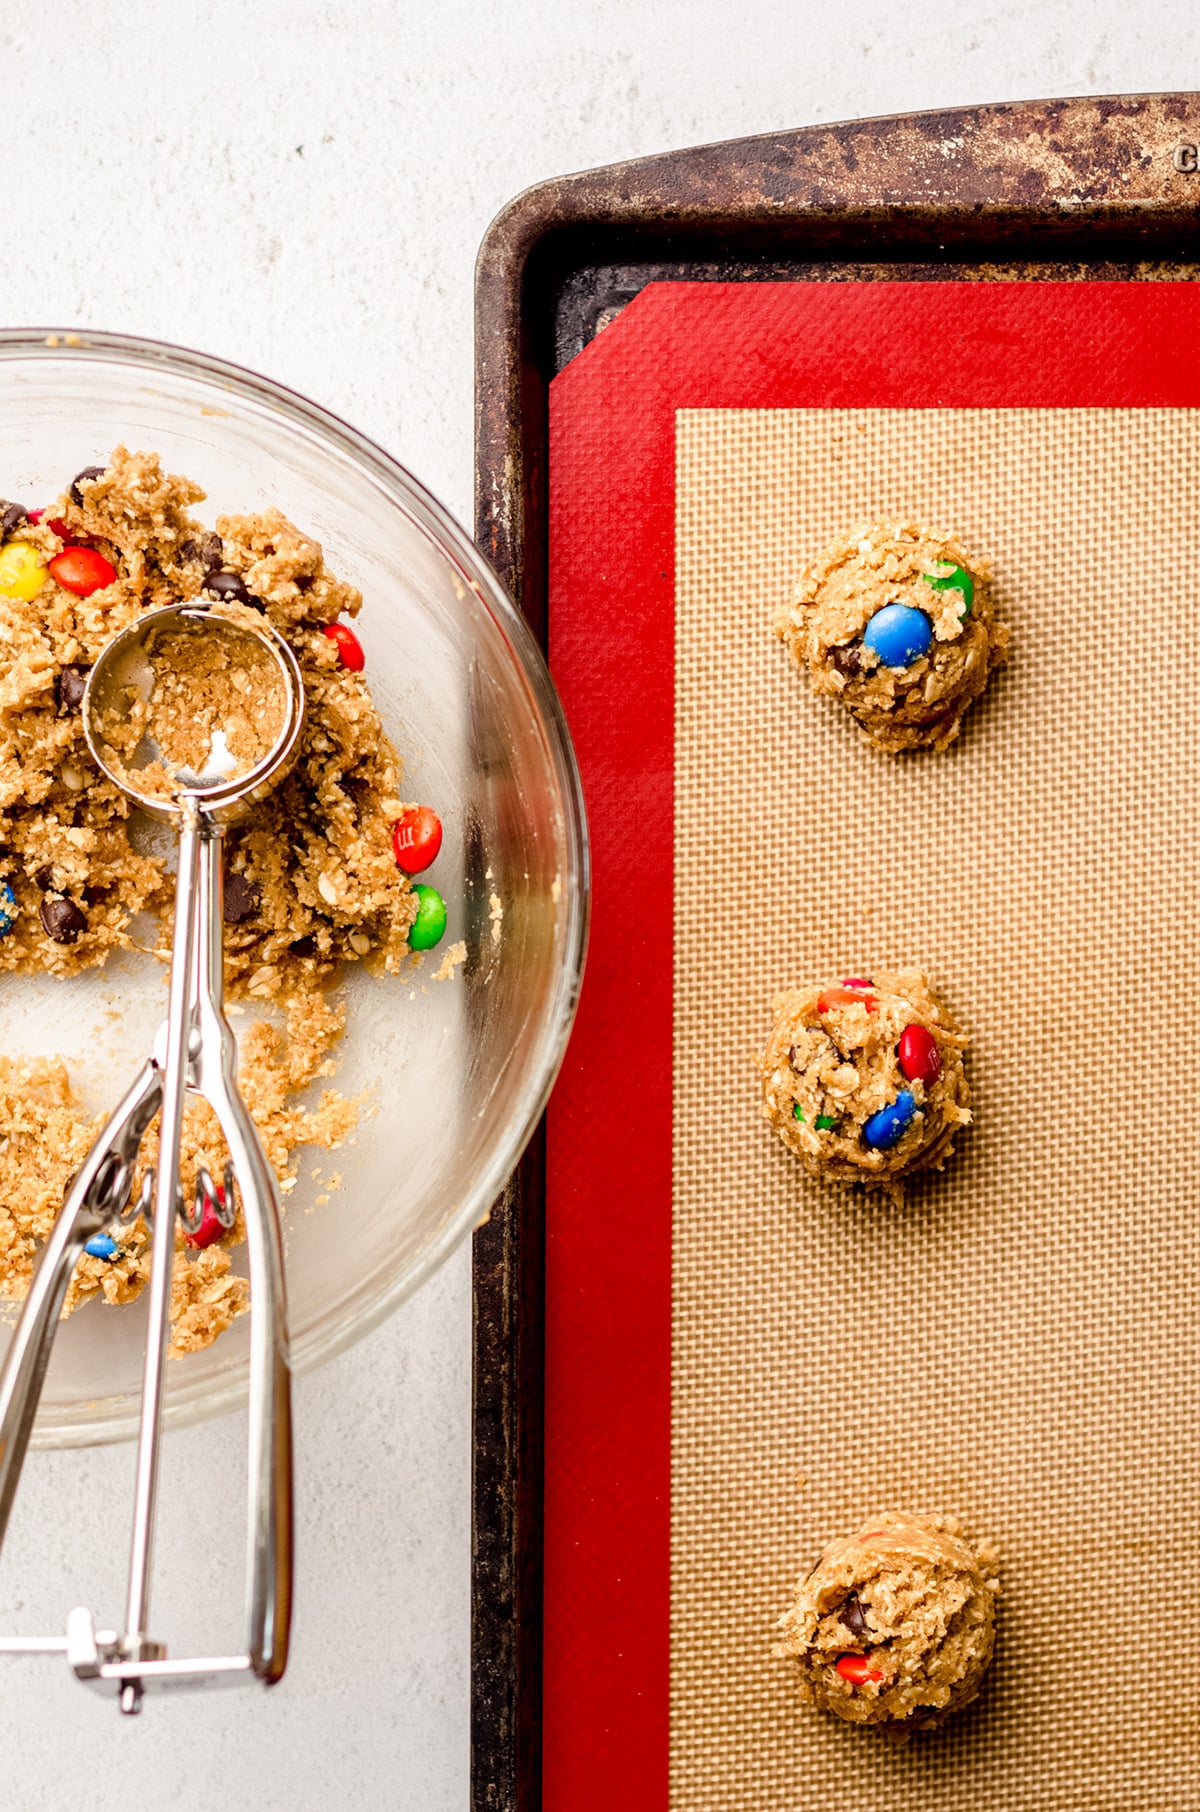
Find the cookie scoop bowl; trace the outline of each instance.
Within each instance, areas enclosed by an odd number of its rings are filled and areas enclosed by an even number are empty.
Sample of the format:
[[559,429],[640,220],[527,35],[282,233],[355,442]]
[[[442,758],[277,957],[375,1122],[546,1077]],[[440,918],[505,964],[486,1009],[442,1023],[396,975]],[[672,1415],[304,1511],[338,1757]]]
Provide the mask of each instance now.
[[[116,443],[158,452],[166,469],[188,474],[206,489],[202,518],[276,507],[323,544],[330,565],[364,592],[356,628],[373,697],[404,762],[402,797],[436,806],[446,831],[436,863],[419,877],[443,894],[450,914],[444,942],[401,976],[376,977],[353,964],[341,984],[349,1015],[333,1085],[369,1104],[352,1142],[332,1152],[301,1149],[284,1225],[294,1366],[304,1372],[353,1342],[425,1278],[486,1213],[532,1132],[562,1055],[578,995],[586,931],[587,845],[577,771],[557,698],[530,632],[465,534],[392,459],[349,427],[273,383],[192,352],[117,336],[0,332],[0,491],[33,507],[51,501],[81,468],[101,462]],[[163,973],[152,959],[127,955],[72,982],[7,976],[0,991],[0,1035],[12,1053],[62,1054],[88,1107],[108,1100],[114,1081],[133,1074],[164,1008]],[[34,1440],[44,1446],[121,1438],[135,1430],[145,1311],[91,1302],[60,1329]],[[244,1398],[247,1323],[239,1321],[207,1349],[169,1364],[167,1419],[194,1421],[234,1406]],[[463,939],[467,960],[449,979],[433,980],[445,950]],[[237,1027],[260,1014],[249,1001]]]

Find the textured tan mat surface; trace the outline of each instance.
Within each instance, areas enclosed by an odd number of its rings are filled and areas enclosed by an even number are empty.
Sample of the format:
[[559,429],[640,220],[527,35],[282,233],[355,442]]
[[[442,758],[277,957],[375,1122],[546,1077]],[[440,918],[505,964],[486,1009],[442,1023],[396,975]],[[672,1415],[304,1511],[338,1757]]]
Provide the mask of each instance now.
[[[672,1803],[677,1812],[1200,1808],[1200,1339],[1200,995],[1196,978],[1200,861],[1196,792],[1200,705],[1200,417],[1187,411],[865,411],[681,411],[678,428]],[[979,1703],[945,1731],[898,1749],[799,1707],[789,1666],[770,1658],[774,1621],[821,1544],[882,1508],[952,1510],[1001,1546],[1005,1590],[997,1658]],[[1013,628],[1013,656],[949,753],[890,758],[874,753],[834,703],[814,700],[769,627],[802,562],[842,528],[875,513],[950,525],[992,562],[998,606]],[[753,1062],[779,988],[917,960],[970,1033],[976,1123],[943,1173],[914,1187],[903,1210],[810,1184],[761,1120]]]

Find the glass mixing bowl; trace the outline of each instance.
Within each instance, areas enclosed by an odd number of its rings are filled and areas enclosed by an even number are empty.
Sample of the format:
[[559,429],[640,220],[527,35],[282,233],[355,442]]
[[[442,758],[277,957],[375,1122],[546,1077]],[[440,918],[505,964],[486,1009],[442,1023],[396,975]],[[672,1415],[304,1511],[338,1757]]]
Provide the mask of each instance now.
[[[290,1330],[296,1369],[309,1370],[360,1337],[413,1289],[488,1212],[536,1124],[565,1047],[580,984],[586,933],[588,864],[584,810],[573,752],[553,685],[531,633],[470,539],[422,487],[382,450],[328,413],[267,380],[192,351],[120,336],[0,332],[0,496],[34,507],[52,501],[83,466],[102,464],[115,444],[158,452],[166,469],[190,475],[208,492],[201,518],[277,507],[322,543],[332,569],[362,589],[365,607],[356,622],[373,696],[404,761],[403,796],[436,806],[446,837],[431,879],[449,905],[445,947],[464,938],[468,958],[451,979],[435,980],[439,950],[408,974],[377,980],[356,969],[342,982],[349,1015],[334,1086],[369,1101],[354,1142],[333,1153],[304,1148],[284,1221]],[[6,977],[0,985],[0,1048],[12,1053],[64,1055],[78,1096],[95,1113],[111,1109],[147,1052],[165,1008],[164,970],[151,958],[126,955],[72,982]],[[116,1308],[94,1300],[60,1327],[34,1438],[41,1445],[81,1444],[134,1433],[144,1327],[143,1305]],[[166,1416],[177,1423],[213,1415],[243,1399],[248,1325],[243,1317],[205,1351],[170,1362]]]

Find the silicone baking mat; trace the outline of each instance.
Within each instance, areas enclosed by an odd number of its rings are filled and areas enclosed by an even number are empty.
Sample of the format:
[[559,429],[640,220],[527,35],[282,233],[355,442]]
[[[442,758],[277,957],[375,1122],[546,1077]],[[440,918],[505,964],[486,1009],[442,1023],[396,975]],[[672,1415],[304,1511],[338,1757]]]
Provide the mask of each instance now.
[[[1189,494],[1200,451],[1194,293],[1185,285],[824,286],[665,286],[645,294],[557,380],[552,396],[552,588],[552,656],[577,736],[596,829],[596,922],[580,1027],[550,1117],[548,1175],[545,1806],[748,1811],[803,1806],[1150,1808],[1200,1805],[1196,1317],[1200,1159],[1189,1089],[1200,1063],[1192,958],[1198,859],[1192,794],[1200,669],[1200,530]],[[879,1508],[951,1509],[1001,1545],[1005,1589],[998,1658],[979,1703],[945,1731],[898,1750],[799,1708],[788,1667],[771,1659],[772,1623],[821,1543]],[[779,987],[909,960],[924,964],[970,1033],[977,1123],[944,1173],[915,1187],[904,1209],[828,1194],[806,1181],[760,1120],[752,1059]],[[882,758],[792,670],[768,625],[804,559],[856,518],[896,514],[945,523],[990,560],[1014,655],[946,755]]]

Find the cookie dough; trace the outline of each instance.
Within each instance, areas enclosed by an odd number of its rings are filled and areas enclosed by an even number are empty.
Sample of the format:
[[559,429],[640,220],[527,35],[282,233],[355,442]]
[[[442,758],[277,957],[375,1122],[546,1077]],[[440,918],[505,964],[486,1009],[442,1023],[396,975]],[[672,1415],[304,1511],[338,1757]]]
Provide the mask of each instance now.
[[[361,608],[360,593],[328,570],[320,546],[277,511],[220,517],[210,532],[192,514],[204,493],[188,478],[165,473],[156,455],[117,447],[105,466],[88,468],[44,511],[0,502],[0,970],[70,977],[148,939],[159,956],[169,955],[172,885],[163,860],[145,840],[127,800],[92,764],[79,712],[89,669],[107,640],[151,608],[195,600],[272,622],[296,654],[305,687],[307,716],[296,764],[274,792],[226,836],[225,949],[228,994],[274,1005],[285,1024],[254,1023],[241,1035],[240,1084],[286,1195],[295,1182],[294,1152],[302,1143],[337,1148],[354,1127],[360,1106],[327,1089],[316,1106],[294,1106],[295,1094],[333,1071],[329,1054],[345,1020],[324,994],[347,961],[395,973],[414,960],[407,938],[418,908],[414,888],[393,857],[392,830],[404,811],[399,764],[359,667],[348,665],[333,626]],[[0,1075],[0,1297],[24,1296],[38,1249],[95,1129],[75,1102],[64,1066],[11,1057]],[[228,1249],[244,1236],[239,1222],[218,1245],[177,1249],[172,1310],[175,1351],[205,1346],[248,1304],[247,1282],[233,1274]],[[119,1303],[139,1294],[148,1273],[148,1232],[140,1221],[122,1235],[117,1257],[80,1260],[67,1309],[94,1295]],[[220,1177],[227,1153],[209,1109],[191,1108],[185,1123],[182,1182],[189,1192],[200,1164]],[[201,717],[238,678],[236,673],[200,673],[190,698]],[[249,761],[271,725],[247,721],[238,752]],[[186,700],[178,700],[178,754],[190,752]],[[153,1135],[143,1144],[143,1163],[154,1163]]]
[[[142,798],[173,798],[183,784],[198,777],[236,781],[263,763],[277,746],[285,728],[287,695],[276,659],[250,626],[257,613],[244,606],[212,605],[203,622],[167,619],[144,641],[148,684],[145,693],[123,685],[98,723],[99,752],[113,774]],[[225,631],[205,627],[215,617],[230,625]]]
[[[6,1133],[0,1144],[0,1301],[16,1302],[26,1295],[39,1249],[50,1232],[71,1181],[107,1115],[87,1116],[71,1089],[67,1068],[61,1060],[0,1057],[0,1117]],[[354,1132],[364,1104],[327,1087],[309,1107],[296,1102],[297,1092],[332,1074],[329,1052],[344,1026],[344,1010],[317,993],[289,1001],[284,1026],[255,1021],[239,1041],[239,1085],[287,1199],[296,1182],[296,1153],[302,1145],[338,1150]],[[174,1259],[171,1308],[172,1356],[205,1348],[250,1306],[249,1282],[234,1272],[230,1249],[245,1238],[240,1211],[234,1228],[218,1243],[197,1251],[180,1235]],[[81,1256],[69,1287],[63,1312],[70,1313],[94,1297],[118,1305],[137,1299],[149,1280],[152,1238],[141,1218],[122,1231],[113,1258]],[[190,1200],[200,1164],[219,1177],[228,1154],[216,1120],[207,1103],[190,1103],[184,1122],[182,1181]],[[133,1188],[136,1195],[144,1169],[157,1161],[157,1130],[153,1127],[143,1143]]]
[[886,1515],[869,1522],[864,1532],[833,1543],[796,1587],[794,1602],[782,1618],[776,1656],[796,1663],[802,1700],[849,1722],[882,1727],[893,1740],[904,1741],[917,1730],[935,1728],[976,1697],[993,1652],[995,1600],[999,1590],[994,1552],[969,1546],[960,1522],[940,1515]]
[[[361,961],[397,973],[410,957],[407,938],[417,910],[413,889],[392,856],[392,829],[407,803],[400,796],[400,764],[372,702],[364,674],[344,666],[328,627],[361,609],[360,592],[330,573],[318,545],[274,509],[253,516],[222,516],[212,534],[190,513],[204,493],[186,477],[166,474],[154,454],[116,449],[105,468],[84,475],[35,523],[25,516],[10,526],[4,546],[30,549],[44,562],[53,561],[68,538],[100,552],[116,572],[112,582],[83,596],[60,584],[45,564],[34,596],[8,595],[0,573],[0,801],[0,875],[16,896],[15,924],[0,940],[0,971],[76,974],[131,942],[131,924],[144,910],[162,915],[163,939],[169,934],[169,887],[163,863],[130,843],[128,802],[91,764],[79,713],[87,673],[104,643],[148,609],[200,598],[246,605],[261,611],[289,642],[300,666],[306,694],[306,720],[297,765],[248,822],[227,838],[227,981],[232,994],[271,999],[333,979],[340,963]],[[68,920],[59,937],[46,919]]]
[[833,544],[801,573],[793,602],[777,612],[774,629],[801,667],[807,668],[815,694],[839,698],[873,744],[887,753],[923,748],[943,749],[958,736],[965,710],[984,690],[992,672],[1006,657],[1009,629],[995,617],[989,598],[989,569],[956,538],[913,523],[864,524]]
[[962,1055],[967,1042],[934,996],[927,976],[917,969],[859,976],[783,994],[774,1001],[774,1020],[764,1054],[759,1059],[766,1119],[814,1178],[843,1185],[858,1183],[899,1193],[904,1176],[942,1164],[951,1152],[956,1131],[971,1121],[970,1096]]

